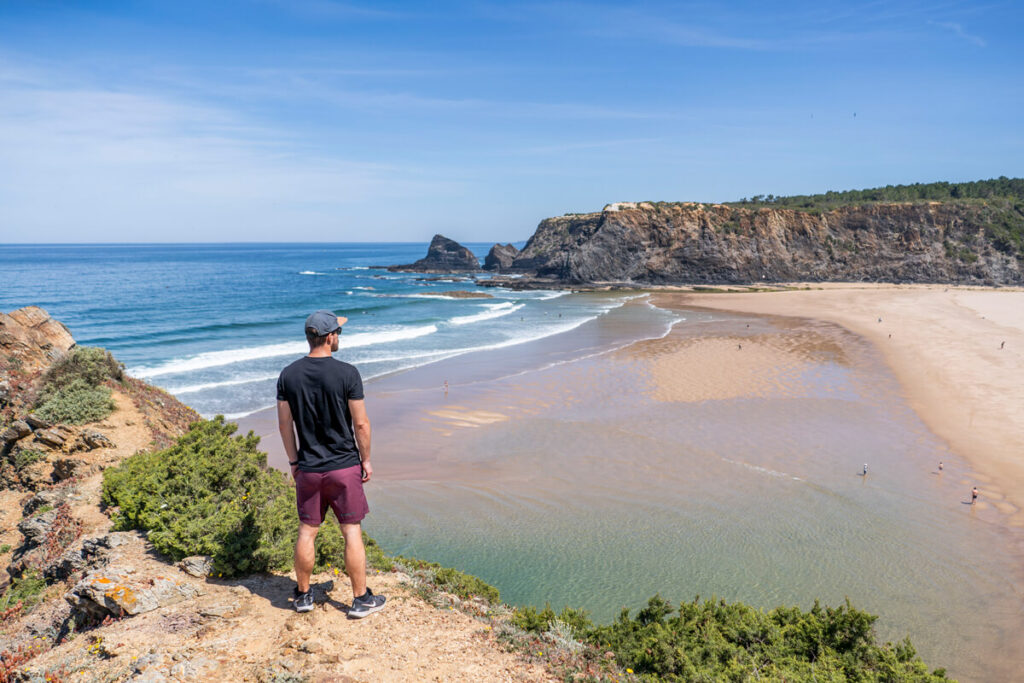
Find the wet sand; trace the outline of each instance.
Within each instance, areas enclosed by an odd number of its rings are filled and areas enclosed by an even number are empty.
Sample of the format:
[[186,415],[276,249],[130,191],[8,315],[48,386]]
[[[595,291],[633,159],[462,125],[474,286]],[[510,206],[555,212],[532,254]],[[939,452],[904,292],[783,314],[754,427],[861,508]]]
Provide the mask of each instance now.
[[[1024,666],[1020,637],[1024,624],[1021,534],[986,495],[976,507],[964,504],[975,471],[909,409],[902,388],[872,344],[834,324],[805,319],[739,315],[686,308],[684,299],[658,294],[657,302],[685,319],[664,336],[643,322],[655,313],[639,301],[567,335],[513,350],[462,357],[367,384],[368,405],[374,426],[375,483],[369,489],[372,512],[365,527],[388,551],[434,560],[477,574],[500,588],[504,599],[515,604],[582,606],[606,623],[623,607],[638,608],[656,592],[673,601],[715,595],[768,608],[781,604],[841,603],[844,599],[881,616],[876,629],[888,640],[910,635],[929,665],[946,667],[963,680],[1007,680]],[[262,413],[241,424],[264,435],[274,463],[283,460],[271,415]],[[871,473],[859,476],[865,460]]]
[[875,343],[898,379],[911,408],[957,453],[967,458],[974,468],[970,483],[978,485],[982,500],[1009,515],[1011,524],[1024,526],[1024,312],[1024,291],[929,286],[832,285],[811,285],[822,289],[759,293],[659,295],[656,299],[670,305],[698,306],[727,311],[800,317],[833,322]]

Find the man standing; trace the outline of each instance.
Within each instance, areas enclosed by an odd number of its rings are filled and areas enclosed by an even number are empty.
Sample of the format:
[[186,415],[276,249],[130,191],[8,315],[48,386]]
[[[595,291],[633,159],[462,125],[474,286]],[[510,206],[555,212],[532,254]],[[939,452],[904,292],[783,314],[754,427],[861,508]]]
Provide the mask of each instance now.
[[362,486],[373,476],[370,458],[371,427],[365,409],[363,388],[359,372],[351,365],[334,359],[331,354],[339,349],[339,336],[347,319],[320,309],[306,319],[305,330],[311,352],[283,369],[277,382],[277,405],[279,429],[295,481],[300,524],[295,553],[296,586],[293,605],[298,612],[309,612],[314,606],[309,584],[315,557],[314,542],[329,507],[333,509],[340,523],[345,542],[344,563],[353,588],[353,602],[348,614],[349,618],[362,618],[384,607],[385,597],[374,595],[366,585],[366,562],[360,522],[369,510]]

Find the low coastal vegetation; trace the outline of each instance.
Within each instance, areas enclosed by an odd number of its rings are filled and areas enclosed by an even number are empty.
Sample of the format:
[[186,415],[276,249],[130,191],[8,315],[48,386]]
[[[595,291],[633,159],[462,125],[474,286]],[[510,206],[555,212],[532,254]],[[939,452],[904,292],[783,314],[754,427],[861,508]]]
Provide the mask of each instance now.
[[888,185],[883,187],[858,190],[834,191],[811,195],[793,195],[789,196],[759,195],[726,204],[737,206],[766,206],[778,208],[809,209],[832,209],[841,206],[876,203],[917,202],[921,201],[1006,200],[1024,203],[1024,178],[1009,178],[1005,177],[961,183],[938,182],[903,185]]
[[75,347],[68,355],[54,364],[44,375],[35,413],[43,419],[51,422],[80,425],[101,420],[111,413],[114,408],[111,389],[105,385],[109,382],[120,383],[124,377],[123,367],[108,351],[94,347]]
[[[859,190],[831,191],[822,194],[782,196],[760,195],[727,204],[731,206],[745,208],[770,208],[789,209],[814,213],[833,210],[844,206],[889,203],[941,202],[962,204],[975,210],[978,224],[984,226],[985,235],[999,251],[1012,255],[1024,255],[1024,178],[1000,178],[960,183],[943,182],[896,185]],[[946,243],[947,256],[959,255],[950,253],[951,247]]]
[[[515,609],[502,632],[508,643],[535,656],[544,642],[553,667],[564,672],[606,674],[611,665],[642,680],[687,681],[691,680],[842,681],[945,681],[944,670],[929,671],[908,640],[895,644],[877,644],[873,630],[874,616],[845,605],[833,609],[815,605],[810,611],[782,607],[766,612],[741,604],[717,600],[685,602],[676,609],[657,595],[632,618],[627,610],[611,625],[594,625],[583,610]],[[255,434],[236,435],[236,426],[219,417],[195,423],[170,449],[138,453],[104,472],[103,502],[112,508],[116,528],[144,530],[156,550],[176,560],[192,555],[211,555],[216,575],[228,577],[257,572],[290,570],[296,533],[293,490],[281,472],[268,468]],[[436,590],[495,606],[488,614],[501,613],[498,590],[478,578],[430,562],[386,555],[372,539],[366,538],[368,564],[379,570],[401,570]],[[324,524],[317,543],[316,571],[325,571],[342,561],[344,543],[336,524]]]
[[632,618],[626,609],[611,625],[595,626],[579,611],[567,609],[557,616],[550,606],[539,612],[531,608],[519,610],[513,621],[523,629],[538,633],[567,631],[587,645],[613,653],[618,664],[645,681],[904,681],[921,682],[946,680],[945,669],[929,670],[908,639],[896,644],[877,644],[872,626],[878,617],[853,608],[848,602],[837,608],[822,607],[816,602],[809,612],[793,607],[781,607],[765,612],[744,604],[715,599],[682,603],[677,609],[657,595]]

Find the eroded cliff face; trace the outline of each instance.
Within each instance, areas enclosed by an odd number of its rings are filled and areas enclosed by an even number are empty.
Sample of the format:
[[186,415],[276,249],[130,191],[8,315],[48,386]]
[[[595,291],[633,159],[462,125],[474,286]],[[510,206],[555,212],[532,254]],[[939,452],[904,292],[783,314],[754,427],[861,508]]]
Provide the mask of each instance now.
[[1024,281],[1021,261],[1012,250],[1001,251],[986,235],[986,225],[999,218],[997,210],[984,204],[931,203],[852,206],[819,213],[786,209],[749,209],[720,205],[684,204],[615,204],[598,213],[569,215],[544,220],[513,263],[513,269],[570,283],[629,282],[640,284],[777,282],[782,281],[870,281],[1020,284]]

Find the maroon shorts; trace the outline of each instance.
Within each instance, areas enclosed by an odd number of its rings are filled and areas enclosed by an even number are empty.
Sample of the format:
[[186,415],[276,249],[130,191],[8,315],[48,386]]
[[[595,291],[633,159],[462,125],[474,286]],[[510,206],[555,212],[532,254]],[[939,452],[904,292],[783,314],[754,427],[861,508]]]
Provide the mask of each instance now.
[[359,523],[369,511],[368,505],[363,489],[361,464],[346,468],[322,472],[295,472],[298,515],[301,521],[307,525],[318,526],[324,521],[328,507],[332,508],[341,524]]

